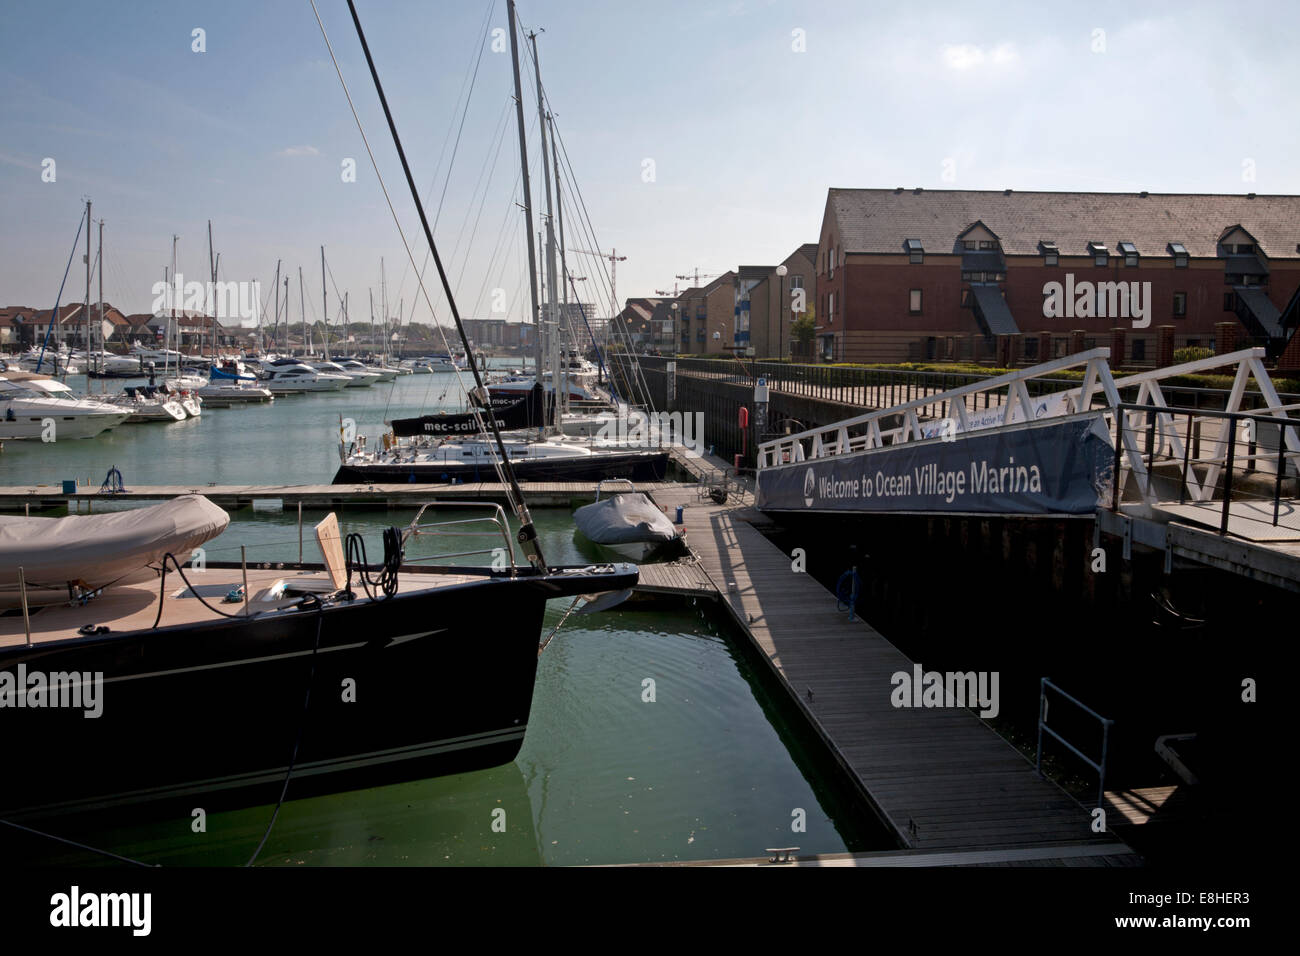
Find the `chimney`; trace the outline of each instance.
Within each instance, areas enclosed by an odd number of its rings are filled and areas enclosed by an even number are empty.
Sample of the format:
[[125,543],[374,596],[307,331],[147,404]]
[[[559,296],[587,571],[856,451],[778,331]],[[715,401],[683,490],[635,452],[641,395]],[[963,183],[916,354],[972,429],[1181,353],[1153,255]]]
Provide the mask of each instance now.
[[922,193],[923,189],[922,187],[916,187],[914,190],[914,195],[919,195]]

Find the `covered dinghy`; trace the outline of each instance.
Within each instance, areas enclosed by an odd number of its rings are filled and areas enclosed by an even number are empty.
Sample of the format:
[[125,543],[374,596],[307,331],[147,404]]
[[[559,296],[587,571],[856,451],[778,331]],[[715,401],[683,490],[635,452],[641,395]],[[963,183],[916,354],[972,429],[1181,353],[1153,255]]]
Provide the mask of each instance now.
[[158,505],[101,515],[72,515],[61,518],[0,516],[0,603],[10,606],[19,600],[18,568],[23,568],[29,603],[48,602],[52,591],[66,601],[70,584],[92,591],[133,576],[149,567],[159,567],[165,554],[172,552],[181,563],[188,561],[194,548],[224,532],[230,521],[226,512],[201,495],[185,495]]
[[609,547],[638,559],[678,539],[678,532],[670,519],[642,493],[633,492],[618,494],[579,508],[574,513],[574,521],[579,532],[593,542]]

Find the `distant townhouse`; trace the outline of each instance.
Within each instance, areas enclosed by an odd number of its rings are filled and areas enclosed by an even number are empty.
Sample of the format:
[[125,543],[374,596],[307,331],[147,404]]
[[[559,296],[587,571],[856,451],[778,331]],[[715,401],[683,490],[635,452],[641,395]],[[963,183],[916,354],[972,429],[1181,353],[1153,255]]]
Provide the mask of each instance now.
[[678,305],[676,324],[679,331],[678,341],[679,351],[683,353],[725,355],[735,344],[737,308],[735,271],[728,271],[701,287],[691,287],[679,293],[675,300]]
[[816,275],[817,242],[803,244],[749,289],[749,344],[758,358],[789,358],[796,353],[790,329],[801,314],[813,312]]
[[992,357],[1000,363],[1032,362],[1097,345],[1110,346],[1115,366],[1165,364],[1176,347],[1203,346],[1227,349],[1259,343],[1286,368],[1300,366],[1300,342],[1292,338],[1300,317],[1300,196],[858,189],[828,191],[816,260],[816,335],[820,358],[831,361],[963,360]]

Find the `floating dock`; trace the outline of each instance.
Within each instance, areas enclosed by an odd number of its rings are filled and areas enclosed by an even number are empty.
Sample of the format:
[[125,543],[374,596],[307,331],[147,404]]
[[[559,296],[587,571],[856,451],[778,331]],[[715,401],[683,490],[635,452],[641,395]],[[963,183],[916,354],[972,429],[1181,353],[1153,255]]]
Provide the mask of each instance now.
[[[926,852],[1025,851],[1034,860],[1085,858],[1111,865],[1131,865],[1139,861],[1129,848],[1111,834],[1091,832],[1092,813],[1050,781],[1038,776],[1031,762],[966,708],[898,708],[891,705],[892,674],[913,672],[913,662],[867,624],[836,610],[836,598],[809,575],[793,570],[791,560],[744,519],[748,492],[730,493],[725,504],[712,501],[695,485],[675,485],[653,491],[654,500],[671,511],[683,505],[688,547],[734,620],[768,665],[862,795],[904,848]],[[723,482],[726,465],[717,459],[696,458],[691,463],[708,481]],[[967,863],[993,863],[994,857],[965,859]],[[932,864],[964,861],[935,856]]]

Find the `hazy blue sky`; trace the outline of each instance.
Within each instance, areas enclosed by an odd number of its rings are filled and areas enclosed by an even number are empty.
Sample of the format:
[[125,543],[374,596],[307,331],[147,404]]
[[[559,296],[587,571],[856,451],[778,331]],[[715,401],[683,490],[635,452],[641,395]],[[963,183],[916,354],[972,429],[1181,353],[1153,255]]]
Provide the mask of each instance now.
[[[801,243],[816,240],[828,186],[1128,190],[1287,193],[1299,192],[1297,8],[1293,3],[882,4],[828,0],[668,0],[664,2],[522,0],[519,14],[525,26],[546,28],[538,39],[543,79],[603,248],[619,249],[619,298],[672,288],[675,273],[778,261]],[[413,301],[413,277],[307,2],[12,2],[0,14],[0,304],[51,306],[86,195],[106,224],[105,298],[131,312],[147,310],[177,232],[185,277],[206,278],[206,220],[212,219],[224,279],[259,279],[269,294],[277,257],[293,272],[293,318],[298,316],[297,267],[303,267],[310,314],[320,312],[319,246],[324,243],[337,288],[351,291],[352,318],[365,318],[367,289],[378,291],[382,255],[392,298]],[[447,160],[434,178],[469,72],[479,70],[437,233],[465,313],[488,316],[493,288],[502,288],[511,318],[525,314],[521,216],[512,203],[518,167],[508,54],[491,51],[492,29],[507,26],[505,2],[361,2],[360,13],[431,216],[444,187]],[[316,0],[408,235],[420,231],[343,1]],[[64,301],[80,299],[84,281],[78,256]],[[357,183],[341,182],[343,158],[357,159]],[[41,182],[41,161],[56,160],[57,182]],[[195,27],[206,30],[206,53],[191,51]],[[573,271],[596,277],[594,264],[578,262]],[[529,119],[536,117],[530,83],[525,83]]]

